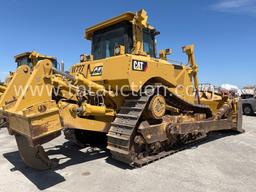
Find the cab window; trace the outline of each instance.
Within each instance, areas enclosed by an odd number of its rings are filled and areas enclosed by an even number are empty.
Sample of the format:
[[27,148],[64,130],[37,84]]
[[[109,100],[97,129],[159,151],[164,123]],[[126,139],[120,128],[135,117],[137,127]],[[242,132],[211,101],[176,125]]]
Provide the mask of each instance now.
[[155,39],[153,33],[149,31],[145,30],[143,32],[143,42],[144,52],[145,52],[152,57],[156,58],[154,57],[156,57],[155,48]]
[[93,54],[95,60],[102,59],[114,56],[114,50],[115,46],[121,45],[125,46],[125,53],[131,53],[132,48],[133,44],[132,39],[132,27],[131,23],[127,22],[123,22],[94,32],[92,39],[92,56]]
[[17,61],[17,65],[18,67],[22,65],[26,65],[30,67],[31,69],[32,65],[31,59],[30,59],[26,57],[25,57],[23,58],[22,58],[18,60]]

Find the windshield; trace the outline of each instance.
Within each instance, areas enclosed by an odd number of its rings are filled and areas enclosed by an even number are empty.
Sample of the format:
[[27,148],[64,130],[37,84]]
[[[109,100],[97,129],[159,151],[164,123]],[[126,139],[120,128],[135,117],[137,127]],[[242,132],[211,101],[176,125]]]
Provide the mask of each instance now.
[[23,58],[22,58],[18,60],[17,61],[17,65],[18,67],[22,65],[28,65],[31,69],[33,65],[32,64],[31,59],[30,59],[26,57],[25,57]]
[[[22,65],[26,65],[30,67],[31,69],[33,66],[33,64],[31,59],[27,57],[24,57],[17,60],[17,67],[21,66]],[[58,65],[57,60],[53,59],[51,59],[51,63],[52,62],[54,67],[57,68],[58,68]],[[46,58],[39,58],[38,57],[37,62],[41,60],[43,60]]]
[[118,24],[107,28],[102,30],[97,31],[93,34],[92,43],[92,56],[93,54],[95,60],[109,57],[114,56],[114,48],[119,45],[121,45],[125,46],[125,53],[131,53],[132,47],[133,46],[132,41],[132,27],[131,23],[127,22],[123,22],[123,23]]

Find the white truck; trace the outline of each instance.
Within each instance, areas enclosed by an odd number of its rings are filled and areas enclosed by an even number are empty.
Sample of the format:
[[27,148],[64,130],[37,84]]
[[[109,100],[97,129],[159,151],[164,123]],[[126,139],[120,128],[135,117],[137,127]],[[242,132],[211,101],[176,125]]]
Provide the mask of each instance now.
[[256,112],[256,89],[245,89],[243,90],[242,91],[241,99],[242,103],[243,111],[244,115],[254,115]]

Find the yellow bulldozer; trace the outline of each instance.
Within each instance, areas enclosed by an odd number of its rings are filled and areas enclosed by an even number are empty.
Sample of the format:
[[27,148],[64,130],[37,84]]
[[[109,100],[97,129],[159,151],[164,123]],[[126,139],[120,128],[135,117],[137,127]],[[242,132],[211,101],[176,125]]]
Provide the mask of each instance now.
[[1,96],[4,92],[6,89],[6,87],[4,83],[0,83],[0,98]]
[[[29,166],[36,169],[47,169],[57,166],[57,162],[49,158],[42,145],[57,137],[63,132],[68,140],[81,144],[99,143],[105,139],[106,146],[114,159],[132,166],[142,166],[167,156],[194,142],[206,137],[209,132],[221,130],[231,130],[243,133],[240,103],[237,98],[231,97],[228,93],[205,89],[199,89],[197,74],[198,68],[195,59],[193,45],[185,46],[181,48],[188,58],[188,64],[179,64],[169,61],[167,56],[172,53],[171,49],[161,50],[158,56],[156,52],[156,43],[155,39],[159,32],[148,23],[148,16],[146,10],[141,10],[135,13],[128,12],[86,29],[84,37],[92,42],[91,54],[81,54],[80,62],[72,66],[68,74],[56,69],[52,61],[48,59],[40,60],[33,69],[25,65],[20,66],[13,77],[0,101],[1,112],[7,119],[9,133],[15,136],[20,154],[24,162]],[[18,86],[24,88],[20,94],[14,94]]]
[[[0,85],[0,99],[1,97],[5,91],[6,89],[6,84],[1,82]],[[0,117],[0,128],[5,126],[5,122],[4,119]]]
[[[30,52],[26,52],[19,54],[14,57],[15,58],[15,62],[17,66],[17,68],[22,65],[26,65],[30,67],[31,69],[36,65],[38,61],[45,59],[48,59],[52,61],[53,65],[57,68],[59,68],[58,66],[57,59],[54,57],[41,54],[36,52],[37,51],[34,51]],[[6,89],[8,83],[11,79],[14,74],[13,72],[10,72],[9,76],[6,78],[5,82],[0,84],[0,98]]]
[[[25,65],[32,69],[33,69],[34,66],[36,66],[37,62],[44,59],[49,59],[53,64],[56,68],[60,68],[58,66],[57,59],[54,57],[43,55],[34,51],[30,52],[26,52],[19,54],[14,57],[17,68],[23,65]],[[15,73],[11,72],[10,73],[3,83],[0,84],[0,99],[2,95],[3,95],[7,88],[8,84],[15,75]],[[2,117],[1,115],[0,118],[0,127],[6,126],[5,125],[6,123]],[[1,104],[0,107],[2,106]]]

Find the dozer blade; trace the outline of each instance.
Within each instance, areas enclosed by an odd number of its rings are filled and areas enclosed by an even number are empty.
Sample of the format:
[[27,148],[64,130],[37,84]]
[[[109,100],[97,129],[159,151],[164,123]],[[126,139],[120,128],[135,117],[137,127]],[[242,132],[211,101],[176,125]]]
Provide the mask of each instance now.
[[19,135],[15,135],[20,155],[25,164],[32,168],[40,170],[45,170],[55,168],[59,165],[57,159],[49,159],[49,158],[43,147],[39,145],[34,147],[30,146],[28,141],[26,138],[26,137]]

